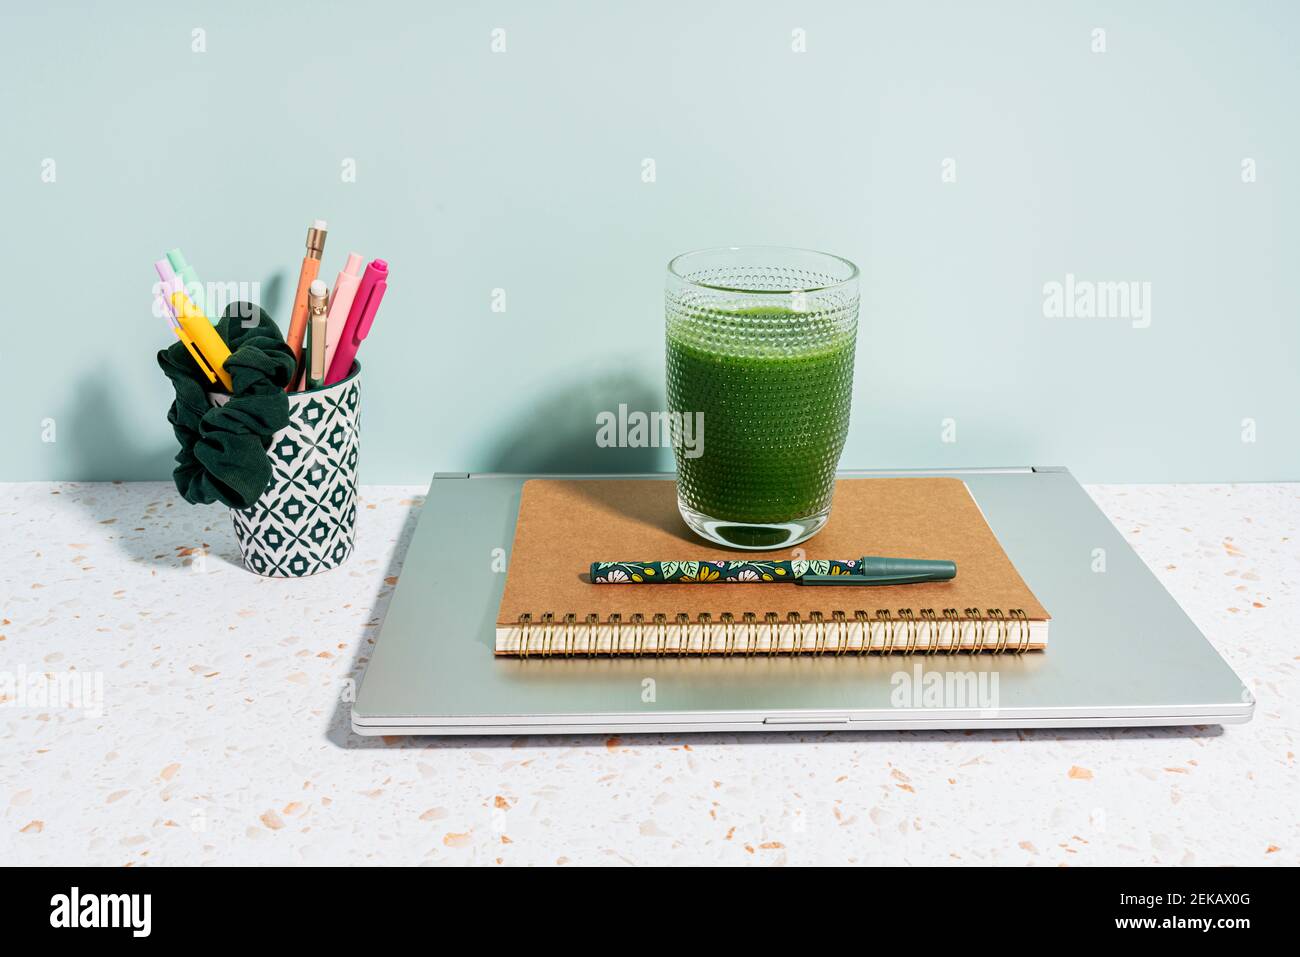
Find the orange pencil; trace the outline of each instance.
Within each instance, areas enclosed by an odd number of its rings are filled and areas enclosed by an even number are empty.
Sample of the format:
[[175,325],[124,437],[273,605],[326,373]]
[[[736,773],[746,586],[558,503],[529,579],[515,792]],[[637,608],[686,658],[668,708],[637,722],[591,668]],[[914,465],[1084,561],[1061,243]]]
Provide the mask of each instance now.
[[307,322],[308,293],[311,283],[317,279],[326,238],[327,224],[322,220],[315,220],[307,233],[306,252],[302,264],[286,339],[286,343],[292,351],[298,364],[297,369],[286,391],[295,391],[303,371],[303,344]]

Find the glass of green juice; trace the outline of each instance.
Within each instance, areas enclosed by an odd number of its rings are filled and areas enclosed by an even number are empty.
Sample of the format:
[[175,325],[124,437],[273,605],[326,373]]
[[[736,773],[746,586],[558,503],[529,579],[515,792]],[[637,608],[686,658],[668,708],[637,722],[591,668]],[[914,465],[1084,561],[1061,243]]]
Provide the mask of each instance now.
[[797,544],[816,534],[829,520],[835,473],[849,427],[859,297],[856,266],[846,259],[818,251],[776,247],[720,247],[681,254],[669,262],[665,295],[667,400],[674,437],[679,511],[690,528],[709,541],[739,549],[775,549]]

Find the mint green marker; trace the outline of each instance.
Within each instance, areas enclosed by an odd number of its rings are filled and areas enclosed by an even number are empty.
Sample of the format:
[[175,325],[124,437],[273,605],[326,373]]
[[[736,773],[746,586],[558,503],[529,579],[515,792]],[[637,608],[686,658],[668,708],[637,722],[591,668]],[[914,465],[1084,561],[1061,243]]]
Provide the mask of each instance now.
[[206,316],[208,315],[203,293],[203,286],[193,267],[187,263],[183,254],[179,248],[173,248],[167,252],[166,256],[175,274],[181,278],[186,295],[195,306]]

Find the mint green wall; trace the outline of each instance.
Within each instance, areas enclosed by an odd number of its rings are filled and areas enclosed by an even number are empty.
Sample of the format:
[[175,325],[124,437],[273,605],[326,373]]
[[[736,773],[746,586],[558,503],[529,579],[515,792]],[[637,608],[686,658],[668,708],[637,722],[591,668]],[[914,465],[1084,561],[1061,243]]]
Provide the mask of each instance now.
[[[846,467],[1067,463],[1086,481],[1300,480],[1300,216],[1300,7],[1292,3],[698,3],[170,3],[6,4],[0,36],[0,252],[6,300],[0,320],[0,480],[164,478],[174,445],[164,417],[169,394],[152,356],[170,337],[150,311],[153,258],[179,244],[205,280],[261,282],[265,306],[283,322],[310,220],[330,221],[323,276],[331,282],[349,248],[390,260],[391,288],[363,354],[363,480],[416,483],[437,470],[614,470],[668,467],[666,452],[596,448],[596,411],[662,406],[662,266],[675,251],[726,243],[790,244],[834,250],[863,266],[863,297],[856,405]],[[1151,322],[1044,318],[1042,285],[1070,274],[1086,280],[1151,282]],[[944,158],[956,160],[956,183],[940,181]],[[493,288],[506,290],[506,313],[491,311]],[[506,53],[489,49],[496,27],[505,28]],[[193,29],[205,30],[206,53],[191,52]],[[792,52],[793,30],[806,30],[806,53]],[[642,182],[642,159],[655,160],[656,182]],[[1105,29],[1106,52],[1091,52],[1095,27]],[[1243,158],[1255,160],[1256,182],[1242,182]],[[55,160],[56,182],[41,182],[43,160]],[[955,419],[956,443],[942,442],[944,419]],[[341,182],[346,158],[356,160],[356,182]],[[1255,442],[1242,442],[1244,418],[1254,420]]]

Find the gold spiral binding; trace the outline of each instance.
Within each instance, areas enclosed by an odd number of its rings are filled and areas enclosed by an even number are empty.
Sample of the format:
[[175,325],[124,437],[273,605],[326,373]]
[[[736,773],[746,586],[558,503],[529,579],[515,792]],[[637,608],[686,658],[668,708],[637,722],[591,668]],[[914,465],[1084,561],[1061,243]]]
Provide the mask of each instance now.
[[[696,619],[705,639],[698,649],[692,646],[693,625],[688,613],[676,612],[674,625],[670,625],[666,613],[655,613],[649,623],[641,612],[631,615],[626,623],[618,613],[611,614],[605,623],[612,630],[609,653],[635,656],[752,655],[759,653],[760,626],[768,633],[767,654],[876,654],[959,653],[1024,654],[1032,644],[1031,622],[1023,609],[944,608],[940,611],[925,609],[876,609],[874,615],[861,608],[853,611],[851,620],[845,611],[809,612],[806,621],[800,612],[788,612],[784,622],[774,610],[763,613],[762,620],[752,611],[743,612],[739,619],[731,612],[721,613],[716,624],[710,613],[700,613]],[[555,614],[547,611],[536,620],[529,612],[518,616],[519,644],[516,654],[521,657],[601,656],[601,620],[595,612],[585,616],[586,648],[577,648],[578,617],[570,612],[558,621]],[[635,635],[631,648],[623,648],[624,625],[631,625]],[[850,626],[857,626],[863,638],[857,648],[850,645]],[[791,628],[792,642],[788,650],[782,647],[784,626]],[[874,644],[874,630],[879,625],[884,639],[879,649]],[[653,649],[647,645],[647,631],[653,627]],[[971,645],[965,645],[965,628],[971,627]],[[670,629],[675,625],[678,637],[675,644],[670,637]],[[941,636],[947,628],[948,643],[941,646]],[[919,643],[922,631],[928,639],[923,648]]]
[[943,608],[942,613],[945,621],[949,627],[949,645],[947,651],[950,656],[956,654],[960,651],[961,637],[961,626],[959,612],[954,608]]
[[520,636],[520,653],[522,657],[527,658],[529,654],[531,641],[530,630],[532,618],[531,614],[526,613],[519,616]]
[[985,614],[992,623],[996,631],[997,638],[992,653],[1001,653],[1005,651],[1007,638],[1006,619],[1001,610],[996,608],[986,610]]
[[854,613],[855,622],[860,626],[862,635],[861,644],[857,650],[859,654],[871,654],[873,642],[871,623],[868,615],[866,611],[858,608]]
[[615,613],[609,616],[608,623],[611,628],[611,654],[616,655],[622,653],[622,640],[621,636],[622,622],[621,614]]
[[843,654],[847,649],[848,636],[846,616],[842,610],[837,610],[832,612],[832,622],[835,626],[837,635],[836,654],[837,657]]
[[635,650],[634,655],[639,657],[644,655],[644,616],[640,613],[634,613],[629,622],[635,630]]
[[984,618],[986,622],[986,627],[992,633],[993,641],[992,647],[984,650],[994,653],[1001,653],[1006,642],[1005,627],[1006,620],[1000,608],[991,608],[984,611]]
[[573,653],[572,647],[574,636],[576,619],[576,615],[572,613],[565,614],[563,622],[565,631],[564,654],[565,657],[571,657]]
[[818,611],[814,611],[809,613],[810,623],[813,629],[814,643],[814,654],[823,654],[825,650],[826,633],[825,622],[822,613]]
[[919,610],[919,617],[929,636],[925,653],[928,656],[935,654],[938,648],[938,623],[934,610],[929,608]]
[[894,629],[892,615],[890,611],[886,609],[879,609],[876,613],[876,620],[881,623],[886,632],[884,644],[881,651],[882,654],[888,654],[892,653],[894,644]]
[[730,657],[734,653],[735,631],[734,625],[735,625],[733,613],[727,612],[723,612],[720,619],[723,628],[724,640],[724,656]]
[[981,653],[985,650],[986,630],[985,625],[986,621],[977,608],[966,608],[964,613],[968,621],[972,623],[975,636],[975,641],[972,653]]
[[[678,628],[679,640],[679,654],[687,655],[693,653],[690,644],[690,627],[689,616],[683,612],[679,612],[676,616],[676,623]],[[703,648],[700,653],[703,654]]]
[[769,656],[776,654],[779,647],[780,635],[780,629],[779,618],[776,612],[770,611],[765,613],[765,622],[768,628],[768,645],[767,652]]
[[542,649],[540,653],[542,657],[548,657],[550,653],[550,648],[553,635],[553,631],[554,617],[553,613],[544,613],[541,618],[541,623],[543,630],[543,638]]
[[1020,641],[1016,650],[1016,654],[1024,654],[1028,649],[1030,641],[1030,633],[1028,617],[1022,609],[1012,609],[1009,614],[1018,623],[1018,627],[1020,634]]
[[899,609],[899,615],[900,621],[904,627],[907,638],[907,643],[903,651],[904,654],[909,655],[914,654],[916,649],[916,643],[918,638],[915,618],[911,609]]

